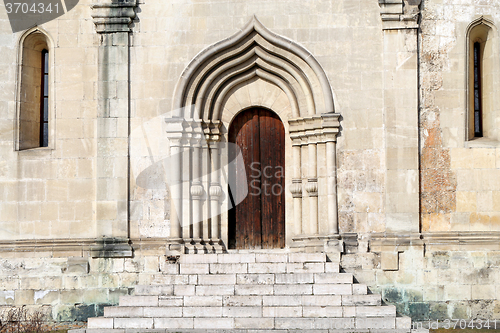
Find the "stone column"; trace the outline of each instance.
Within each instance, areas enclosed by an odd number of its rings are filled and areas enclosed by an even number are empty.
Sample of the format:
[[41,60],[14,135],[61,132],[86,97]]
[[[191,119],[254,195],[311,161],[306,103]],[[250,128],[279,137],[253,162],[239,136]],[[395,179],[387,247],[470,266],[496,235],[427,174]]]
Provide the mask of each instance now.
[[418,120],[418,24],[420,0],[379,0],[384,38],[384,98],[386,165],[386,195],[385,199],[386,225],[386,232],[419,232],[419,201]]
[[166,126],[166,133],[170,143],[170,159],[168,177],[168,183],[170,187],[170,236],[167,253],[172,254],[179,254],[184,252],[182,238],[182,171],[183,139],[184,141],[186,122],[181,118],[165,118]]
[[205,129],[207,144],[209,148],[209,167],[211,171],[210,174],[208,194],[210,205],[210,240],[206,246],[208,252],[218,253],[222,253],[224,249],[222,244],[221,217],[221,206],[224,192],[221,185],[221,164],[222,154],[221,150],[222,146],[221,139],[221,127],[222,123],[219,121],[211,121],[204,124]]
[[308,173],[309,176],[305,187],[309,197],[309,212],[310,216],[309,221],[309,228],[308,232],[310,235],[314,235],[318,234],[318,195],[317,162],[317,144],[315,136],[309,136],[308,149],[309,168]]
[[223,193],[221,185],[221,172],[220,168],[221,162],[220,141],[211,141],[210,144],[212,167],[212,177],[210,184],[209,194],[211,206],[211,224],[210,243],[213,248],[213,252],[222,252],[221,241],[220,223],[221,205],[220,201]]
[[132,251],[128,244],[129,230],[128,222],[129,164],[129,40],[130,30],[129,26],[135,16],[136,0],[124,0],[119,2],[115,1],[107,1],[92,5],[92,15],[96,28],[96,32],[100,35],[98,51],[98,106],[96,124],[97,128],[96,202],[95,209],[96,213],[97,237],[105,239],[106,250],[100,251],[101,255],[112,257],[121,256],[132,256]]
[[210,204],[209,197],[207,192],[210,186],[210,173],[211,169],[210,154],[209,144],[208,146],[207,140],[209,136],[205,134],[205,139],[202,146],[202,172],[203,178],[202,185],[204,189],[203,195],[202,206],[203,225],[202,230],[202,239],[206,246],[209,242],[210,236]]
[[292,185],[290,190],[292,194],[293,200],[293,211],[294,231],[296,236],[303,233],[302,228],[301,222],[302,218],[302,191],[301,166],[301,139],[298,137],[292,137],[293,163],[293,172]]
[[203,233],[203,228],[202,224],[203,220],[203,213],[202,209],[204,190],[202,180],[202,165],[203,161],[202,158],[202,145],[201,143],[203,136],[201,124],[199,121],[195,121],[193,127],[193,137],[191,141],[192,145],[192,181],[190,190],[191,194],[193,211],[192,218],[192,225],[193,233],[192,237],[194,242],[196,253],[204,252],[204,248],[202,242]]
[[191,145],[193,133],[193,124],[192,120],[186,121],[185,135],[182,141],[181,176],[182,200],[182,216],[180,220],[182,228],[182,236],[186,253],[196,253],[191,230],[193,212],[192,207],[192,203],[191,189],[192,179],[191,175],[193,158],[192,155],[193,150]]

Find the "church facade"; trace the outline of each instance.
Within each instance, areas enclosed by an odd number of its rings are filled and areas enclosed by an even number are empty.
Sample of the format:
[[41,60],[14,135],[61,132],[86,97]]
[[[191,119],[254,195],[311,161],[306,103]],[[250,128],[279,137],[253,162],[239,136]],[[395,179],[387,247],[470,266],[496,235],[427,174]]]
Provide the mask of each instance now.
[[500,23],[500,5],[492,1],[386,0],[229,1],[215,0],[153,2],[80,0],[76,6],[56,19],[13,33],[5,7],[0,12],[1,86],[0,113],[0,306],[6,309],[17,305],[44,310],[54,321],[82,321],[102,314],[104,306],[117,304],[120,296],[132,294],[136,285],[146,285],[169,270],[169,262],[186,254],[255,253],[323,253],[340,261],[340,267],[396,308],[398,313],[416,321],[455,319],[500,319],[500,102],[500,47],[497,27]]

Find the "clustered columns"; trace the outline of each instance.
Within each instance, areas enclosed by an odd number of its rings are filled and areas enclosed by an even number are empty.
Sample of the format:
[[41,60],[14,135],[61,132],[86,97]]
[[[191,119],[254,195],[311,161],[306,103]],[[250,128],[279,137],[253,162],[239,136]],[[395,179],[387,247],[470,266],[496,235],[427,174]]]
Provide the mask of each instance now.
[[167,133],[170,143],[170,165],[169,180],[171,197],[170,230],[169,253],[219,253],[223,251],[220,227],[221,223],[220,219],[223,194],[221,183],[221,152],[220,133],[221,121],[207,121],[178,118],[169,118],[165,120],[167,124]]
[[292,142],[293,160],[293,174],[292,185],[290,189],[293,197],[293,216],[295,236],[293,246],[320,248],[324,247],[330,240],[334,241],[338,239],[337,199],[336,190],[336,138],[339,131],[339,114],[330,113],[299,118],[289,120],[289,131]]

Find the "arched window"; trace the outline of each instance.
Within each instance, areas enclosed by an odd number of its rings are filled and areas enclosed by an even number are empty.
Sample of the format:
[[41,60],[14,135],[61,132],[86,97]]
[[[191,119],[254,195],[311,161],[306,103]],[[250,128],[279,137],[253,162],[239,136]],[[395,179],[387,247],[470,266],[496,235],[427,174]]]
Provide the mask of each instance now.
[[468,69],[467,82],[467,106],[468,110],[467,115],[467,139],[470,140],[483,137],[489,139],[500,140],[500,132],[498,126],[500,123],[500,109],[496,95],[500,92],[496,82],[499,74],[498,65],[498,58],[496,30],[491,21],[481,17],[470,24],[467,33],[467,51],[468,59],[467,63]]
[[29,31],[21,38],[19,50],[18,87],[17,106],[18,104],[17,149],[20,150],[50,146],[50,120],[53,116],[50,111],[51,105],[50,91],[51,87],[50,58],[51,42],[47,35],[38,28],[34,28]]

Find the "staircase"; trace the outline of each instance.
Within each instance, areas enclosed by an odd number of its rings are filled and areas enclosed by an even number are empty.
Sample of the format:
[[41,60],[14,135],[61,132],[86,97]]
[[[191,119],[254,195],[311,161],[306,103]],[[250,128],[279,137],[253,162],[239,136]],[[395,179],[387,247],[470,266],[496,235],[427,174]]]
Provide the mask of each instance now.
[[88,329],[74,330],[69,332],[137,332],[152,328],[156,332],[224,331],[235,332],[263,331],[286,332],[291,330],[363,332],[410,332],[411,322],[410,317],[396,317],[395,305],[382,306],[380,294],[367,294],[367,286],[353,283],[353,275],[349,273],[339,273],[339,261],[328,262],[325,253],[233,253],[229,254],[183,254],[178,261],[167,265],[166,274],[156,276],[151,285],[135,287],[135,295],[121,296],[118,306],[105,307],[104,317],[88,318]]

